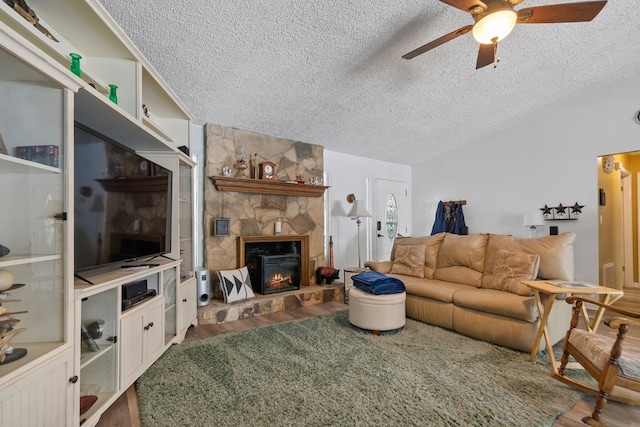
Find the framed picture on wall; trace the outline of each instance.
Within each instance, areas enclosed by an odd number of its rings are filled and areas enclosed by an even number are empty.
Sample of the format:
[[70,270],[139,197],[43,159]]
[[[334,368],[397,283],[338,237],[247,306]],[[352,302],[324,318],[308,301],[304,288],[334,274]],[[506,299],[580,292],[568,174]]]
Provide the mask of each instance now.
[[214,218],[214,236],[219,237],[226,237],[230,236],[230,218],[217,217],[219,218]]

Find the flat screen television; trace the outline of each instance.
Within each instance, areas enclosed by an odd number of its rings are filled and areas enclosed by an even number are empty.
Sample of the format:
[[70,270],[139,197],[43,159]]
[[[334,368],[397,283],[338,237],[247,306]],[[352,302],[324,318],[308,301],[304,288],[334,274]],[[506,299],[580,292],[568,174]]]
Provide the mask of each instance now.
[[148,259],[170,252],[171,202],[171,171],[124,147],[120,144],[76,122],[75,126],[74,163],[74,240],[75,248],[74,271],[84,271],[109,264]]

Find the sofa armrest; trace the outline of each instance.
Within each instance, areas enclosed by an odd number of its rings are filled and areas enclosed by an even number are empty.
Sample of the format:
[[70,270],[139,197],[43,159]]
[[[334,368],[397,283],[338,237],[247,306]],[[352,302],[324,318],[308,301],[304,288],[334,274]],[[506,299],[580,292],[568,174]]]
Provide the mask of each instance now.
[[366,261],[364,265],[366,267],[374,271],[384,274],[389,273],[391,270],[393,263],[392,261]]

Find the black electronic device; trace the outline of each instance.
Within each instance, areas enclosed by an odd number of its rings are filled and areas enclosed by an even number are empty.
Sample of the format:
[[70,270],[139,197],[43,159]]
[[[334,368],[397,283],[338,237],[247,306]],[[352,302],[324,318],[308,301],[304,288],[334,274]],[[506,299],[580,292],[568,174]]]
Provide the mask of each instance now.
[[[151,161],[123,145],[130,141],[116,141],[77,122],[74,131],[74,161],[75,200],[74,213],[76,220],[74,224],[74,272],[89,270],[107,264],[130,261],[147,262],[151,257],[171,252],[171,233],[172,191],[172,170]],[[138,168],[142,162],[148,167],[143,172]]]
[[154,297],[157,293],[155,289],[150,289],[152,290],[148,290],[144,293],[131,298],[123,298],[122,303],[122,311],[126,310],[140,303],[141,303],[149,298]]
[[132,282],[122,285],[122,296],[123,300],[128,299],[134,298],[140,295],[147,293],[148,289],[147,284],[147,280],[141,280]]
[[122,285],[122,310],[126,310],[142,302],[151,297],[155,296],[158,292],[154,289],[148,289],[147,280],[141,280],[137,281],[131,282]]
[[549,227],[550,231],[550,235],[558,235],[559,233],[559,231],[558,226],[551,226]]

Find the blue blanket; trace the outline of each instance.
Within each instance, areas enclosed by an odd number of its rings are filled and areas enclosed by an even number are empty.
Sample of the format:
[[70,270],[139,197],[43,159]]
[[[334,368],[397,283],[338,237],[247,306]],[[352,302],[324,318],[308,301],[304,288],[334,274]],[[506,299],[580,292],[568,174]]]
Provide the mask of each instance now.
[[405,285],[401,280],[396,278],[387,276],[381,273],[373,271],[367,271],[351,277],[356,287],[366,292],[377,295],[401,293],[405,291]]

